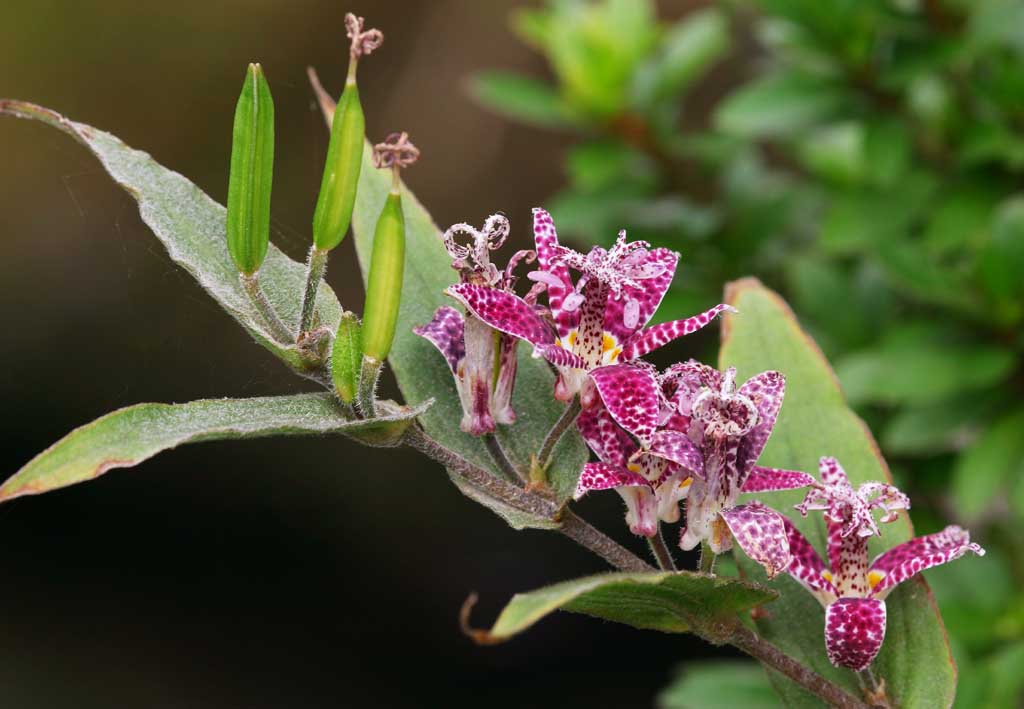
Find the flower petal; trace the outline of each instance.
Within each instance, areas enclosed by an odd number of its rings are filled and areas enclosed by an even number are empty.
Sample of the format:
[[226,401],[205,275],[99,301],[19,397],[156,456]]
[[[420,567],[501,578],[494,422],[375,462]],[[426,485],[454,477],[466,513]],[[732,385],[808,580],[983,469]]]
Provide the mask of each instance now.
[[894,586],[924,570],[959,558],[970,551],[980,556],[986,552],[978,544],[970,542],[970,536],[968,531],[952,524],[939,533],[916,538],[892,548],[877,557],[870,567],[868,578],[872,593],[876,598],[884,599]]
[[626,342],[623,349],[622,358],[627,361],[638,358],[683,336],[691,334],[707,325],[720,313],[727,310],[732,311],[736,310],[732,306],[721,304],[705,312],[687,319],[676,320],[659,324],[636,333]]
[[588,492],[623,487],[642,487],[650,489],[650,484],[643,477],[620,466],[603,463],[586,463],[580,476],[574,496],[577,500]]
[[[649,268],[658,275],[641,280],[643,288],[639,289],[630,286],[624,287],[619,298],[609,294],[604,317],[604,329],[620,342],[624,341],[649,322],[658,308],[674,276],[679,256],[676,252],[663,248],[657,248],[650,251],[642,263],[637,268]],[[628,303],[633,303],[635,320],[626,317],[626,308]]]
[[660,401],[658,384],[654,374],[649,369],[623,364],[595,368],[589,373],[597,388],[599,394],[609,412],[618,424],[644,442],[648,442],[658,426]]
[[817,598],[824,606],[835,599],[838,594],[830,580],[831,574],[826,568],[820,556],[802,533],[787,519],[783,518],[792,561],[786,569],[787,573]]
[[659,525],[657,500],[654,492],[650,487],[630,486],[616,487],[616,492],[622,497],[627,507],[626,521],[632,533],[639,536],[650,537],[657,535]]
[[493,413],[495,420],[499,423],[507,425],[515,422],[516,418],[514,411],[511,406],[511,399],[513,394],[518,363],[517,354],[518,339],[501,332],[498,343],[499,370],[492,397]]
[[801,471],[762,467],[755,465],[742,486],[741,491],[747,493],[768,492],[797,489],[812,485],[816,483],[815,477]]
[[780,372],[768,371],[756,375],[747,380],[739,389],[737,393],[750,399],[754,404],[758,413],[757,423],[741,440],[739,445],[737,465],[740,475],[741,484],[761,454],[773,430],[785,391],[785,378]]
[[700,478],[704,478],[704,463],[703,456],[699,448],[682,432],[662,429],[657,431],[652,437],[648,452],[652,455],[660,457],[679,465],[690,475]]
[[[571,330],[576,327],[579,319],[579,310],[563,311],[562,306],[566,296],[572,289],[570,274],[567,266],[554,264],[553,259],[558,251],[559,243],[553,220],[546,210],[536,207],[533,211],[533,223],[538,269],[553,277],[545,279],[548,304],[556,323],[559,337],[567,338]],[[555,284],[561,282],[561,286]]]
[[453,374],[458,373],[459,363],[465,358],[464,329],[464,320],[462,314],[452,307],[442,306],[437,309],[432,320],[426,324],[413,328],[413,332],[431,342],[441,353],[445,358]]
[[526,340],[537,346],[554,344],[555,338],[551,328],[540,317],[530,305],[516,295],[498,289],[469,284],[459,283],[449,287],[446,292],[464,304],[470,312],[493,328],[518,338]]
[[559,367],[566,367],[576,369],[581,369],[585,368],[585,364],[582,359],[568,350],[556,344],[549,344],[535,347],[535,352],[552,364]]
[[886,608],[884,602],[875,599],[855,598],[841,598],[829,605],[826,610],[825,629],[826,647],[829,659],[833,665],[844,667],[857,671],[863,670],[869,666],[879,651],[885,636],[886,622]]
[[736,542],[750,558],[762,565],[770,579],[788,567],[792,559],[783,517],[777,512],[758,502],[747,504],[721,510],[720,514],[728,526]]
[[828,456],[822,456],[819,461],[819,474],[824,485],[841,485],[845,483],[849,487],[849,481],[846,473],[836,458]]
[[599,405],[582,412],[577,420],[577,427],[590,449],[595,452],[600,460],[606,463],[625,467],[629,459],[638,449],[637,445],[625,430],[616,423],[604,406]]

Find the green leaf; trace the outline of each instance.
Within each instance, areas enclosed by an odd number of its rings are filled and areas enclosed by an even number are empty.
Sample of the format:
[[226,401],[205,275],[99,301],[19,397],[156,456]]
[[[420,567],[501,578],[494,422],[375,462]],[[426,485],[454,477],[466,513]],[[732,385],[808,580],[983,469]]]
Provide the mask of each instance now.
[[[225,209],[183,176],[160,165],[146,153],[131,148],[112,135],[82,123],[76,123],[49,109],[25,102],[0,100],[0,113],[40,121],[68,133],[95,155],[112,178],[138,202],[141,217],[167,249],[171,258],[196,278],[200,285],[263,346],[298,371],[306,369],[296,345],[276,342],[263,324],[263,320],[241,286],[237,270],[229,254],[226,242]],[[292,260],[271,244],[260,271],[260,284],[280,317],[290,329],[297,330],[305,277],[305,266]],[[320,323],[334,331],[337,327],[342,311],[333,291],[322,283],[317,300]]]
[[1015,196],[1002,204],[994,216],[990,239],[982,247],[979,265],[979,270],[983,286],[992,297],[1005,301],[1009,312],[1004,315],[1010,319],[1018,319],[1024,314],[1021,299],[1024,294],[1021,275],[1024,271],[1024,196]]
[[[427,433],[444,446],[499,476],[499,472],[480,440],[461,431],[456,423],[462,418],[462,410],[451,373],[445,361],[428,341],[411,333],[413,327],[430,321],[437,307],[456,304],[442,292],[457,279],[450,257],[443,248],[439,230],[427,212],[411,192],[405,189],[402,196],[407,241],[403,290],[396,336],[388,360],[407,402],[418,402],[433,398],[437,403],[420,419]],[[553,374],[545,361],[531,357],[530,348],[520,346],[518,372],[512,404],[519,420],[512,426],[499,426],[497,435],[513,464],[528,470],[530,456],[538,451],[547,433],[560,415],[564,405],[553,399]],[[357,252],[365,278],[371,251],[375,222],[392,183],[390,171],[374,168],[369,147],[364,157],[353,220],[353,229]],[[574,428],[564,436],[556,448],[548,474],[558,500],[566,500],[571,494],[588,455],[586,446]]]
[[1002,501],[1003,495],[1014,481],[1024,473],[1024,409],[1018,409],[1000,418],[958,459],[953,475],[953,498],[956,502],[956,508],[965,522],[975,521],[994,504]]
[[710,660],[685,664],[678,677],[657,697],[657,708],[662,709],[735,709],[739,707],[746,709],[774,709],[781,706],[764,670],[757,662],[736,660]]
[[889,454],[933,456],[940,452],[957,450],[976,437],[985,414],[1006,403],[1001,398],[983,393],[954,398],[950,400],[901,409],[890,418],[881,436],[883,447]]
[[747,138],[770,138],[794,135],[835,113],[845,103],[842,91],[833,84],[814,77],[793,73],[776,73],[756,80],[745,85],[729,96],[718,108],[715,117],[716,126],[724,132]]
[[554,88],[545,82],[530,77],[507,72],[491,71],[478,74],[471,81],[470,90],[475,99],[488,108],[502,115],[533,125],[550,128],[563,128],[573,124],[566,106]]
[[[847,407],[832,370],[812,340],[804,333],[784,301],[752,278],[730,284],[725,297],[740,313],[724,318],[720,367],[737,366],[739,382],[763,370],[776,369],[786,373],[786,394],[776,427],[759,462],[767,466],[816,471],[820,455],[833,455],[843,464],[854,486],[870,480],[892,481],[889,472],[863,422]],[[955,687],[955,673],[941,618],[924,578],[918,577],[897,587],[887,599],[888,631],[873,671],[886,680],[889,695],[900,707],[942,707],[951,705]],[[794,658],[856,694],[860,694],[854,673],[833,667],[826,658],[823,637],[824,614],[820,604],[785,573],[769,584],[782,595],[756,622],[760,633]],[[882,538],[871,538],[870,547],[873,555],[913,537],[909,516],[904,515],[896,522],[885,526]],[[821,706],[817,700],[779,674],[772,673],[772,682],[788,706]],[[789,516],[823,556],[826,548],[825,524],[820,515],[803,518],[793,512]],[[803,498],[800,491],[758,495],[764,502],[783,512]],[[755,580],[765,579],[762,569],[741,554],[738,561],[745,575]]]
[[653,572],[649,573],[608,573],[563,582],[534,591],[515,595],[499,616],[492,629],[481,636],[492,642],[506,640],[530,627],[558,609],[622,623],[638,628],[675,633],[689,632],[708,633],[715,625],[724,623],[728,626],[735,621],[735,614],[773,600],[776,594],[749,582],[689,572]]
[[385,401],[381,417],[371,420],[349,420],[342,416],[332,396],[326,393],[243,399],[210,399],[181,404],[146,403],[120,409],[76,429],[37,456],[0,486],[0,502],[26,495],[38,494],[94,479],[113,469],[132,467],[163,451],[188,443],[212,440],[252,438],[280,435],[307,435],[342,433],[374,445],[395,445],[414,418],[430,407],[428,401],[413,410]]
[[657,55],[650,60],[636,74],[634,91],[640,104],[645,106],[679,96],[730,49],[730,37],[727,19],[721,11],[715,8],[709,8],[691,13],[670,27],[663,38]]

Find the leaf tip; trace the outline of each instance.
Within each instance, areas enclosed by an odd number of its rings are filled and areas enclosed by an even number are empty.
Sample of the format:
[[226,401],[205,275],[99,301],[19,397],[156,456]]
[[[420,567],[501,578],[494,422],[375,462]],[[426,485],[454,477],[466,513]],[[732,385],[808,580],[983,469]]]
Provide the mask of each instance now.
[[495,636],[489,631],[483,629],[473,628],[470,623],[470,616],[479,598],[477,592],[471,592],[467,597],[460,608],[459,617],[459,624],[461,632],[476,644],[482,646],[501,644],[507,640],[507,638]]

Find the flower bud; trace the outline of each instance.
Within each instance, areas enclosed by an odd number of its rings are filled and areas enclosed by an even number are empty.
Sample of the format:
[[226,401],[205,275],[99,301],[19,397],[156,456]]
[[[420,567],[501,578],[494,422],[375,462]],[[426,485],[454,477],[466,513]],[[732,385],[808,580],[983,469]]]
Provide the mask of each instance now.
[[353,312],[345,312],[341,317],[331,356],[331,374],[336,394],[343,403],[352,404],[356,398],[362,360],[362,332],[358,317]]
[[316,248],[323,251],[333,249],[342,241],[348,230],[354,205],[362,160],[365,135],[365,121],[354,76],[346,86],[337,104],[334,114],[327,156],[313,223],[313,237]]
[[403,279],[405,247],[405,228],[400,195],[393,191],[389,193],[376,225],[368,279],[362,331],[363,341],[363,355],[382,363],[389,353],[396,329]]
[[230,254],[241,274],[252,275],[260,268],[268,250],[274,143],[274,108],[269,86],[259,64],[250,64],[238,101],[234,118],[231,162],[227,206],[227,239]]

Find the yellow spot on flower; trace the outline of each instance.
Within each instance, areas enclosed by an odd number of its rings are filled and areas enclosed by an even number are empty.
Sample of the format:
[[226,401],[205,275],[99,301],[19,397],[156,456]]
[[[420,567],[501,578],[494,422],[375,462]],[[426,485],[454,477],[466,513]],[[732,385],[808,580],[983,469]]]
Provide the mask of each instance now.
[[871,588],[873,589],[879,584],[886,574],[884,572],[873,570],[868,572],[868,582]]
[[679,489],[685,489],[689,487],[692,483],[692,477],[689,477],[679,483]]
[[824,579],[830,583],[834,582],[833,581],[833,574],[827,570],[822,570],[821,575]]
[[577,340],[578,332],[574,330],[570,332],[568,338],[568,342],[571,347],[575,346]]
[[640,464],[636,463],[630,463],[626,466],[628,470],[634,473],[639,473],[641,469]]
[[606,364],[612,364],[616,362],[623,349],[618,346],[617,340],[610,333],[604,332],[602,340],[602,346],[603,362]]

